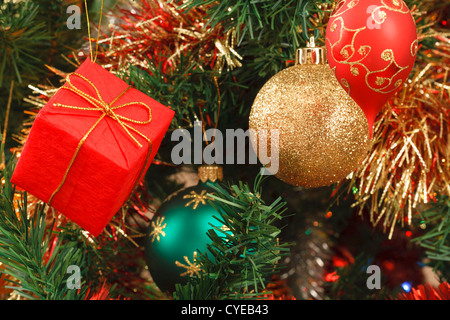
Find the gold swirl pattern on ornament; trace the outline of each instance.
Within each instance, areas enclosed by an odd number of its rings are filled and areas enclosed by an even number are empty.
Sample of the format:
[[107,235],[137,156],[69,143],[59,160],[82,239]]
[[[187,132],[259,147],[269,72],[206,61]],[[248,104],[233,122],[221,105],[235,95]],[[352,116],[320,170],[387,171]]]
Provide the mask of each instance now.
[[[381,0],[382,6],[376,6],[376,9],[372,11],[372,13],[378,9],[384,9],[395,12],[398,12],[402,14],[408,14],[410,11],[407,5],[401,0]],[[330,17],[330,19],[333,18],[338,17],[360,4],[359,0],[345,0],[338,3],[336,8]],[[363,1],[361,5],[365,2]]]
[[[384,7],[376,7],[373,11],[372,9],[371,16],[372,18],[375,23],[375,24],[380,25],[385,22],[386,18],[387,15],[385,11],[381,11],[381,9]],[[375,13],[377,12],[378,14],[378,18],[375,18]],[[381,20],[378,20],[379,19]]]
[[[333,23],[338,27],[340,24],[339,34],[339,38],[333,43],[327,38],[329,44],[332,57],[337,63],[349,65],[352,75],[356,77],[361,74],[360,70],[357,66],[363,67],[366,71],[365,80],[367,87],[376,92],[386,94],[397,90],[403,81],[399,80],[394,82],[394,78],[398,76],[402,71],[409,68],[409,65],[401,67],[395,60],[393,49],[387,49],[383,51],[380,58],[389,63],[387,66],[380,70],[370,71],[368,67],[362,62],[368,56],[371,51],[371,47],[368,45],[361,45],[357,51],[355,48],[355,42],[356,38],[360,32],[366,29],[366,27],[355,29],[346,28],[343,17],[338,17]],[[346,45],[339,51],[340,57],[336,57],[335,47],[344,39],[344,32],[350,33],[351,39],[350,44]],[[345,79],[341,79],[341,84],[348,89],[347,93],[351,92],[349,84]],[[383,77],[381,74],[389,69],[393,75],[390,77]],[[361,58],[357,57],[355,61],[351,61],[355,56],[356,52],[362,56]],[[392,84],[394,83],[393,87],[389,88]],[[413,48],[413,43],[410,47]]]
[[[369,88],[376,92],[383,93],[388,93],[394,91],[398,89],[402,82],[400,79],[396,81],[393,89],[387,89],[393,82],[395,77],[400,74],[404,70],[410,66],[403,67],[399,66],[395,60],[393,51],[390,49],[385,49],[381,55],[381,58],[385,61],[390,61],[390,63],[384,68],[380,70],[373,71],[369,71],[368,68],[361,64],[367,71],[365,78],[366,83]],[[390,78],[382,77],[376,75],[384,72],[389,69],[393,69],[393,71],[397,70]],[[370,85],[369,77],[373,76],[372,75],[376,76],[375,84],[379,86],[387,82],[385,86],[381,88],[376,88]],[[378,80],[383,79],[384,81]]]
[[350,95],[350,86],[348,82],[345,78],[341,78],[341,81],[340,81],[342,85],[344,88],[344,89],[347,93],[348,94]]
[[409,13],[409,9],[405,3],[401,0],[383,0],[381,1],[383,5],[381,8],[384,8],[388,10],[405,14]]
[[411,43],[410,50],[411,56],[414,57],[417,55],[418,49],[418,39],[416,39]]
[[350,70],[351,72],[354,76],[358,76],[359,74],[359,69],[356,67],[352,65]]
[[[355,7],[359,2],[359,0],[345,0],[338,3],[336,8],[333,13],[330,17],[331,18],[337,17],[341,15]],[[345,8],[343,9],[341,11],[341,8]]]
[[[365,59],[370,52],[371,51],[371,47],[367,45],[365,46],[360,46],[358,51],[355,50],[354,42],[358,33],[366,29],[366,26],[358,29],[351,29],[345,27],[343,18],[339,16],[334,23],[340,21],[341,23],[341,27],[339,33],[339,38],[333,45],[330,41],[328,37],[327,40],[330,44],[331,52],[333,59],[339,63],[350,64],[357,63]],[[343,39],[343,35],[344,31],[351,33],[353,33],[352,36],[351,43],[345,46],[341,49],[339,53],[344,57],[344,60],[338,59],[335,55],[334,49],[336,45],[338,45]],[[349,62],[350,59],[352,59],[356,52],[363,56],[361,59],[355,61]],[[348,50],[352,50],[349,55]]]

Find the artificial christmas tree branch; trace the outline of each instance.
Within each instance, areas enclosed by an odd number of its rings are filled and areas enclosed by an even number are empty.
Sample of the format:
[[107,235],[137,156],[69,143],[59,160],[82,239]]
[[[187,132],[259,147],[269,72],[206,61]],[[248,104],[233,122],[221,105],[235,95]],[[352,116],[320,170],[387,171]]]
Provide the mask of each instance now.
[[4,123],[3,132],[1,137],[0,154],[0,170],[3,170],[5,167],[5,161],[4,148],[6,140],[9,117],[11,107],[13,90],[14,88],[14,80],[11,81],[10,89],[7,106],[6,109],[6,114]]
[[36,47],[40,47],[48,45],[50,38],[43,22],[36,23],[39,7],[31,1],[26,1],[18,4],[8,3],[0,6],[0,18],[2,34],[0,41],[2,45],[0,51],[0,88],[4,81],[9,82],[10,78],[16,79],[18,83],[22,83],[22,74],[26,70],[27,77],[33,73],[38,74],[43,74],[41,69],[42,61],[35,53]]
[[427,263],[434,268],[434,270],[440,278],[441,282],[448,281],[450,274],[450,221],[450,197],[441,195],[438,198],[437,202],[425,210],[421,215],[421,222],[422,226],[426,227],[426,232],[422,235],[413,239],[412,241],[417,243],[425,249],[425,255],[431,261]]
[[[125,279],[118,274],[118,270],[126,270],[139,264],[139,248],[131,245],[127,239],[127,235],[110,237],[94,239],[81,229],[57,213],[51,210],[48,206],[22,191],[17,191],[15,187],[10,181],[14,165],[14,161],[9,161],[6,166],[1,176],[3,183],[0,193],[0,263],[3,267],[0,273],[8,274],[13,279],[5,286],[14,290],[14,294],[24,299],[37,300],[85,300],[96,294],[105,290],[105,282],[107,278],[107,298],[122,296],[139,293],[155,299],[159,297],[156,289],[149,287],[145,281],[134,281],[131,276]],[[78,288],[71,286],[69,266],[79,267],[80,273],[80,282]],[[124,264],[118,257],[122,258],[129,256],[130,262]]]
[[279,262],[281,258],[289,253],[288,243],[280,243],[278,238],[281,232],[278,222],[284,218],[285,204],[280,197],[268,205],[261,197],[263,176],[257,175],[253,188],[243,182],[229,186],[212,185],[216,193],[208,195],[214,200],[209,203],[214,206],[220,215],[215,217],[224,227],[218,228],[213,226],[208,235],[212,241],[208,248],[209,256],[200,252],[197,261],[205,272],[197,277],[193,277],[189,283],[183,286],[178,285],[174,295],[176,299],[249,299],[261,298],[268,293],[266,289],[272,275],[279,271],[282,266]]
[[84,273],[85,255],[86,249],[78,237],[70,237],[75,235],[74,230],[55,231],[55,221],[49,225],[45,212],[45,204],[38,204],[30,207],[27,200],[27,194],[23,193],[20,200],[15,200],[17,195],[15,186],[10,183],[11,174],[14,168],[13,163],[9,162],[5,168],[2,178],[3,184],[0,195],[0,261],[4,266],[4,272],[17,280],[11,288],[19,295],[28,299],[56,300],[63,299],[83,299],[86,294],[87,286],[82,285],[80,290],[71,289],[66,284],[68,276],[66,272],[70,265],[77,265]]
[[[328,1],[301,0],[279,1],[255,1],[232,0],[219,2],[211,0],[207,1],[197,0],[191,0],[182,4],[181,8],[190,9],[200,5],[212,4],[208,11],[208,20],[207,24],[213,27],[218,23],[222,23],[226,29],[233,29],[237,35],[239,43],[247,39],[258,39],[265,33],[279,26],[283,26],[283,35],[287,35],[290,43],[297,47],[309,40],[308,31],[316,27],[310,17],[321,13],[322,9],[319,5],[332,3],[332,1]],[[313,31],[316,36],[319,34]]]
[[[170,73],[164,72],[162,63],[157,63],[154,58],[148,61],[148,68],[145,70],[136,66],[130,65],[121,77],[134,86],[139,90],[153,97],[158,101],[173,108],[176,112],[176,116],[171,126],[176,128],[185,127],[192,127],[194,122],[202,117],[199,113],[199,109],[209,115],[211,120],[208,125],[213,126],[212,121],[219,108],[219,98],[215,79],[217,72],[210,70],[205,70],[191,59],[192,55],[188,53],[181,55],[179,64]],[[221,118],[229,117],[229,119],[235,119],[235,114],[230,114],[230,110],[237,109],[240,114],[245,113],[245,108],[244,101],[238,98],[243,94],[246,87],[234,81],[237,71],[224,71],[218,78],[221,93],[220,98],[222,111]]]

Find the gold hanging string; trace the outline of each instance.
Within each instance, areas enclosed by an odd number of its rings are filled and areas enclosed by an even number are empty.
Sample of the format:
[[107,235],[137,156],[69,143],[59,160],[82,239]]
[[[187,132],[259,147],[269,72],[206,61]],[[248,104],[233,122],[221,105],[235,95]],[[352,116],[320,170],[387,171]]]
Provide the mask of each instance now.
[[103,12],[104,0],[102,0],[101,5],[100,15],[96,43],[96,47],[95,58],[93,55],[92,45],[92,41],[90,29],[89,15],[88,11],[87,0],[84,0],[86,13],[87,25],[89,41],[90,55],[92,61],[95,62],[97,58],[98,52],[99,40],[101,24]]
[[[215,122],[214,131],[213,136],[211,140],[211,144],[214,143],[220,114],[221,106],[221,94],[218,82],[217,76],[214,76],[213,78],[217,90],[218,100],[218,109]],[[202,129],[205,141],[207,146],[209,145],[209,142],[207,138],[204,121],[203,113],[200,105],[198,105],[201,120],[202,124]],[[203,152],[202,154],[202,163],[203,161]]]
[[206,133],[205,128],[204,118],[203,115],[202,107],[199,103],[198,106],[201,121],[202,125],[202,130],[206,144],[207,145],[209,144]]
[[212,142],[214,142],[216,134],[216,130],[217,130],[220,113],[221,107],[221,94],[217,78],[217,76],[214,76],[214,81],[216,86],[218,97],[218,109],[215,124],[214,134],[212,140]]
[[101,24],[102,20],[103,10],[103,3],[104,1],[102,0],[101,5],[100,14],[98,30],[97,36],[96,47],[96,51],[94,59],[94,61],[96,61],[98,53],[99,40]]
[[[215,123],[213,136],[211,142],[212,143],[214,142],[216,134],[216,130],[217,130],[220,113],[221,107],[221,94],[218,82],[217,76],[214,76],[214,82],[217,90],[218,98],[218,109],[216,118]],[[206,141],[206,145],[209,145],[209,142],[207,138],[205,129],[203,113],[200,105],[198,105],[200,116],[202,123],[202,129],[205,140]]]
[[6,138],[8,123],[9,116],[11,107],[13,90],[14,86],[14,80],[12,80],[11,83],[8,101],[7,106],[5,119],[4,124],[2,139],[1,143],[0,158],[1,159],[0,163],[0,167],[3,168],[5,164],[4,153],[4,149],[6,141]]
[[84,0],[86,13],[87,24],[88,34],[90,52],[91,60],[93,61],[92,45],[90,29],[89,15],[88,11],[87,0]]

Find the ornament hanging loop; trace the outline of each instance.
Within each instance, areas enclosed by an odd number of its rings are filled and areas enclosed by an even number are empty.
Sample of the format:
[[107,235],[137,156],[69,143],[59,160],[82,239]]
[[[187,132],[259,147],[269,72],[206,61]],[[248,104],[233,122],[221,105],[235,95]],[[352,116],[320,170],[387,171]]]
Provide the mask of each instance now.
[[102,20],[103,12],[104,0],[101,1],[101,9],[100,13],[99,24],[97,33],[96,46],[95,55],[94,57],[92,45],[92,40],[96,40],[91,37],[90,27],[89,16],[87,1],[88,0],[84,0],[85,6],[86,15],[87,25],[88,32],[89,46],[91,61],[95,62],[97,58],[98,52],[99,43],[100,31]]
[[311,36],[306,48],[301,48],[297,49],[296,54],[295,63],[296,65],[300,64],[304,65],[309,64],[320,64],[318,65],[326,64],[326,56],[324,47],[315,47],[315,40],[313,36]]

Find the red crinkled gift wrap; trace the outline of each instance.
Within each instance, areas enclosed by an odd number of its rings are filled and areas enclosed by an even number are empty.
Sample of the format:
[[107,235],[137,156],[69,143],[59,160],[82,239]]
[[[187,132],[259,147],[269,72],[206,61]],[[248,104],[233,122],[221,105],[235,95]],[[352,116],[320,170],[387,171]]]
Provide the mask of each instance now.
[[[143,177],[156,154],[175,112],[137,90],[129,87],[125,82],[90,60],[86,60],[71,76],[63,87],[76,88],[81,94],[61,88],[40,111],[34,122],[12,177],[10,181],[48,204],[53,193],[50,205],[94,236],[98,236],[128,198],[139,179]],[[88,100],[102,100],[107,103],[102,109]],[[151,121],[145,124],[139,123],[148,120],[151,113]],[[80,148],[80,140],[88,134]],[[81,97],[86,92],[88,99]],[[55,193],[60,185],[60,190]],[[96,92],[97,88],[100,98]]]

